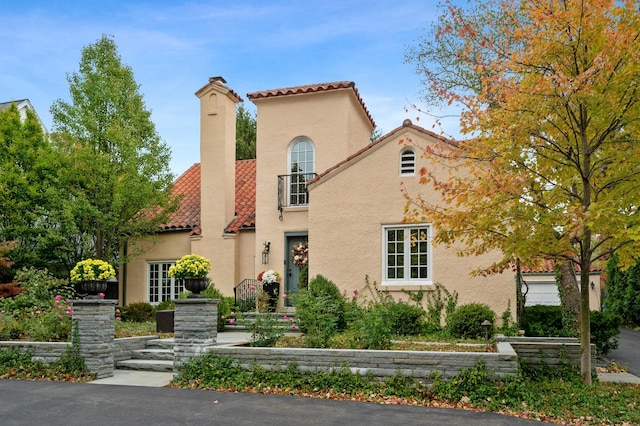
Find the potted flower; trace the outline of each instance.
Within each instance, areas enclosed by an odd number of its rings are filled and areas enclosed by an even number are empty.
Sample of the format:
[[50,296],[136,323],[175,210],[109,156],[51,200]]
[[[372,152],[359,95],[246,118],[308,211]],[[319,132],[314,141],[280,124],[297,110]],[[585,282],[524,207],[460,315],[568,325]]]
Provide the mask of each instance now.
[[107,288],[107,280],[115,277],[115,269],[108,263],[102,260],[89,258],[78,262],[70,272],[70,278],[72,283],[79,285],[79,290],[83,293],[88,294],[88,298],[97,298],[100,293],[104,293]]
[[269,295],[269,306],[271,311],[275,311],[276,306],[278,301],[279,290],[281,277],[277,271],[271,270],[260,272],[257,278],[262,284],[263,291]]
[[185,289],[193,293],[188,297],[202,297],[200,293],[208,287],[209,281],[207,276],[211,268],[210,261],[205,257],[193,254],[183,256],[177,261],[175,265],[171,266],[168,271],[168,275],[178,280],[182,280]]

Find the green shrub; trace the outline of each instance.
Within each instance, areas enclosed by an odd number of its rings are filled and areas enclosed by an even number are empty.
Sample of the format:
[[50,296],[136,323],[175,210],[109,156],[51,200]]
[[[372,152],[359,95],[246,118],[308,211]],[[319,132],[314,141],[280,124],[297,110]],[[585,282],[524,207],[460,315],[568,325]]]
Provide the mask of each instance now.
[[610,351],[616,349],[618,346],[618,341],[617,337],[620,333],[619,329],[622,324],[622,317],[613,313],[597,311],[591,311],[590,316],[590,320],[591,324],[590,329],[591,342],[596,346],[597,353],[603,355],[608,355]]
[[439,283],[435,283],[433,291],[427,293],[427,307],[426,311],[427,329],[437,332],[443,328],[441,326],[443,319],[446,323],[446,317],[453,312],[456,308],[458,300],[458,294],[455,290],[452,294],[447,290],[445,286]]
[[135,322],[140,322],[155,321],[155,308],[150,304],[146,302],[135,302],[128,305],[121,309],[121,314],[120,316],[122,321]]
[[299,289],[306,289],[308,286],[308,265],[306,265],[301,269],[300,270],[298,280],[298,285]]
[[366,311],[360,320],[352,327],[355,332],[352,341],[352,346],[356,348],[365,349],[380,350],[389,349],[391,345],[391,339],[393,332],[385,309],[379,305],[375,305]]
[[155,309],[157,310],[155,311],[168,310],[174,310],[175,308],[175,302],[172,300],[165,300],[156,305]]
[[537,305],[525,307],[522,316],[522,327],[525,332],[525,335],[535,337],[575,337],[575,330],[564,328],[562,306]]
[[8,312],[0,312],[0,340],[5,340],[16,339],[20,338],[23,332],[22,324],[12,313]]
[[272,347],[284,334],[284,329],[280,324],[278,320],[274,315],[268,314],[257,315],[254,321],[243,321],[245,326],[251,333],[251,346],[266,347]]
[[[201,293],[205,298],[214,299],[219,299],[217,310],[218,312],[217,331],[224,331],[225,325],[225,319],[229,317],[232,302],[230,303],[230,298],[225,297],[221,291],[217,288],[216,288],[214,283],[210,283],[210,285],[203,291]],[[232,297],[231,301],[233,301]]]
[[56,278],[45,269],[39,270],[34,268],[26,269],[21,270],[16,274],[15,281],[24,291],[17,295],[11,299],[0,299],[0,311],[18,311],[26,309],[44,310],[52,306],[57,295],[64,299],[71,299],[75,296],[75,292],[66,280]]
[[308,289],[301,289],[296,301],[296,319],[297,325],[305,334],[305,338],[309,346],[316,346],[325,347],[332,336],[346,328],[345,312],[346,302],[335,284],[319,274],[310,281]]
[[485,336],[485,329],[481,324],[487,319],[492,325],[489,331],[489,337],[493,334],[493,324],[495,324],[496,314],[492,311],[490,307],[485,304],[475,303],[470,303],[456,308],[447,318],[446,330],[452,337],[461,338],[481,338]]
[[426,313],[422,307],[399,301],[401,302],[391,302],[385,305],[384,308],[386,319],[393,334],[401,336],[415,336],[421,334],[423,330],[423,326]]
[[305,333],[304,338],[306,347],[315,347],[324,348],[329,346],[330,339],[339,331],[338,326],[339,318],[343,315],[343,311],[339,311],[340,307],[331,296],[327,295],[311,297],[308,291],[302,291],[297,299],[296,310],[298,321],[298,326],[302,328]]

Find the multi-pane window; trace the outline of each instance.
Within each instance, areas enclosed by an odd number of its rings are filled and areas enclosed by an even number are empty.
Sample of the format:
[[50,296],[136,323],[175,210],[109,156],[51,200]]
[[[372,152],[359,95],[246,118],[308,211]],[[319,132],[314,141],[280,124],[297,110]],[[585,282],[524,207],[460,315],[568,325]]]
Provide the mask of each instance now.
[[299,138],[293,142],[290,149],[289,168],[290,177],[289,190],[289,205],[304,205],[308,204],[308,195],[306,182],[313,176],[314,170],[314,145],[308,138]]
[[430,227],[426,225],[408,225],[404,226],[390,226],[382,228],[385,248],[384,253],[384,277],[383,281],[390,284],[404,282],[430,282],[432,278],[431,271],[431,260]]
[[400,175],[411,175],[415,174],[415,170],[416,158],[415,151],[411,148],[407,148],[401,151],[400,158]]
[[176,262],[150,262],[148,265],[148,285],[149,303],[155,304],[167,300],[172,300],[177,299],[179,294],[184,290],[183,285],[181,280],[176,280],[168,275],[168,270]]

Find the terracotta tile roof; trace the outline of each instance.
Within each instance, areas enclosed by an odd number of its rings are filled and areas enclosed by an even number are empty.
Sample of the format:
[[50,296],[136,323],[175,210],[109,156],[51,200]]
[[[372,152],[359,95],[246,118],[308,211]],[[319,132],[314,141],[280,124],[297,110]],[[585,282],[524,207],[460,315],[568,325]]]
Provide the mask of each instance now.
[[249,93],[247,95],[248,100],[281,96],[315,93],[334,90],[351,88],[363,109],[373,127],[375,128],[375,123],[357,89],[354,82],[350,81],[341,81],[335,82],[314,84],[267,90]]
[[235,209],[236,215],[230,224],[226,227],[225,232],[230,232],[237,233],[240,229],[255,228],[256,196],[256,159],[252,160],[242,160],[236,161],[235,199]]
[[174,181],[173,195],[183,195],[178,210],[171,215],[169,221],[160,227],[165,231],[191,230],[191,235],[195,235],[200,234],[200,212],[201,207],[200,203],[201,171],[200,163],[194,164]]
[[409,119],[405,119],[403,124],[375,141],[369,144],[347,158],[321,173],[316,177],[306,183],[311,184],[321,180],[326,176],[331,174],[338,169],[339,169],[344,165],[352,161],[356,161],[356,159],[371,150],[376,148],[390,140],[392,136],[403,129],[408,127],[420,132],[449,143],[455,144],[456,142],[445,138],[420,126],[414,125]]
[[226,81],[224,78],[217,76],[219,77],[213,77],[209,78],[209,82],[195,92],[196,96],[199,96],[201,92],[211,85],[215,85],[223,88],[228,90],[227,96],[235,100],[235,102],[243,102],[242,98],[234,91],[226,85]]
[[[201,169],[200,164],[196,163],[175,180],[173,193],[182,195],[179,209],[172,214],[168,223],[161,225],[163,231],[191,230],[190,235],[199,235],[201,231],[201,191]],[[236,180],[235,184],[236,196],[235,208],[236,216],[230,224],[226,227],[225,231],[235,233],[242,229],[255,228],[256,172],[256,160],[238,160],[236,164]]]

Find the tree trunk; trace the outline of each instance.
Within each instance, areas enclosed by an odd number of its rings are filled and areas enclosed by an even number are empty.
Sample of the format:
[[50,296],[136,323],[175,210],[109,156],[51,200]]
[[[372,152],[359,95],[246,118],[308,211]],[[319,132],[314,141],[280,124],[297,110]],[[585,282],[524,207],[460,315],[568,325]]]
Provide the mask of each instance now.
[[567,329],[572,329],[577,333],[579,332],[580,316],[580,292],[572,262],[568,260],[556,263],[555,267],[556,275],[556,281],[558,288],[563,311],[563,326]]
[[580,331],[581,353],[581,371],[583,380],[585,384],[590,385],[592,381],[591,378],[591,366],[590,323],[589,288],[589,279],[590,259],[586,258],[581,266],[580,305]]

